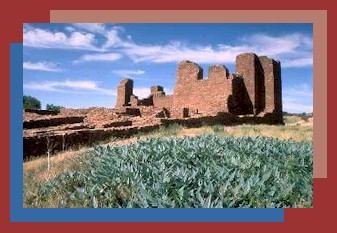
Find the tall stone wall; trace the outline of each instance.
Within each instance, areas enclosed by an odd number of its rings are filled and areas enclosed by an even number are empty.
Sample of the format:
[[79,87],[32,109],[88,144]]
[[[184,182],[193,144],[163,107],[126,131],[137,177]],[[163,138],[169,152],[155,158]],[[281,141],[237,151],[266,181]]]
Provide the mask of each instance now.
[[228,105],[228,111],[231,113],[238,115],[252,115],[254,112],[253,105],[244,82],[244,79],[239,75],[233,75],[232,88],[232,94],[229,98]]
[[193,111],[197,110],[198,112],[205,113],[224,112],[228,111],[228,99],[232,92],[232,81],[233,77],[229,75],[227,68],[223,66],[211,66],[209,69],[209,76],[207,79],[203,79],[203,71],[201,67],[195,63],[188,61],[184,61],[178,64],[177,76],[174,90],[173,101],[173,108],[188,108]]
[[256,54],[252,53],[244,53],[236,56],[236,73],[242,77],[253,107],[253,111],[256,115],[263,111],[265,107],[265,91],[264,82],[263,69],[259,60]]
[[282,95],[281,72],[281,67],[280,62],[274,60],[265,56],[260,56],[259,59],[263,68],[264,73],[265,89],[265,105],[264,114],[273,114],[276,121],[282,121]]
[[117,90],[117,97],[116,106],[114,107],[118,108],[126,106],[129,106],[130,99],[132,94],[133,94],[133,80],[129,79],[123,79],[119,84]]

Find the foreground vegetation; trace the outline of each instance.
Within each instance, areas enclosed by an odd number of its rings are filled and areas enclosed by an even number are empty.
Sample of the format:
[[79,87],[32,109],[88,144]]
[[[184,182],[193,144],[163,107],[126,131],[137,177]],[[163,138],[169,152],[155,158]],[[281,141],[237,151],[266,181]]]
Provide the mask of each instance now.
[[[132,144],[103,147],[97,147],[79,156],[64,160],[57,165],[63,164],[63,168],[52,174],[46,170],[45,162],[34,169],[25,169],[25,188],[24,198],[26,207],[312,207],[312,175],[313,151],[311,141],[301,140],[281,140],[273,138],[259,137],[233,137],[224,132],[224,128],[220,126],[206,128],[216,133],[193,137],[165,137],[171,135],[178,136],[182,130],[178,125],[165,130],[161,129],[155,133],[156,137],[150,137]],[[48,174],[41,178],[41,174]],[[164,137],[158,137],[161,133]]]

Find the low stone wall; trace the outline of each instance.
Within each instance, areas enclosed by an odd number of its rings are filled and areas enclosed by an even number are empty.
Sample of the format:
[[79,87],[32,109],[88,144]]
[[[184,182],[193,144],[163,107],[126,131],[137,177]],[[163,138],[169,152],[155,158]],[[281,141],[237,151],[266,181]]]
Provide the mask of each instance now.
[[175,124],[175,123],[183,125],[187,127],[199,127],[205,125],[214,125],[218,124],[227,125],[231,125],[236,124],[240,122],[240,118],[235,115],[228,113],[219,113],[219,114],[211,116],[205,116],[195,117],[180,119],[161,119],[162,124],[166,126],[167,126],[171,124]]
[[35,113],[41,115],[56,115],[59,114],[55,111],[46,110],[34,109],[24,109],[24,112],[27,113]]
[[104,124],[103,126],[104,128],[117,127],[121,127],[130,126],[132,125],[132,121],[128,120],[126,121],[115,121],[108,123]]
[[[270,124],[274,118],[272,115],[268,114],[262,117],[252,116],[239,116],[229,113],[220,113],[210,116],[202,116],[189,117],[181,119],[163,118],[148,118],[134,117],[132,122],[131,120],[116,122],[111,122],[111,125],[105,126],[110,128],[92,129],[88,128],[75,130],[76,129],[68,126],[69,130],[63,131],[52,131],[42,134],[28,135],[23,137],[24,152],[23,157],[38,156],[45,155],[47,151],[60,151],[85,145],[91,146],[95,143],[105,141],[111,139],[112,137],[123,138],[127,138],[140,132],[149,132],[159,128],[161,125],[166,126],[177,123],[189,127],[199,127],[205,125],[214,125],[219,124],[223,125],[248,124]],[[82,122],[84,117],[65,117],[63,118],[57,118],[28,122],[35,125],[27,125],[30,127],[46,127],[46,123],[50,127],[52,124],[57,125],[64,122],[66,120],[68,124],[72,119],[73,123]]]
[[85,115],[87,114],[92,110],[97,108],[80,109],[64,108],[63,107],[60,111],[59,115],[66,116],[70,116]]
[[279,117],[275,116],[275,114],[269,113],[268,113],[263,116],[250,116],[244,115],[246,116],[241,116],[239,122],[242,124],[265,124],[280,125],[284,125],[283,119]]
[[23,157],[26,158],[33,156],[39,156],[46,155],[47,151],[50,150],[50,152],[55,152],[86,145],[92,145],[95,143],[111,139],[113,137],[122,138],[126,138],[131,136],[139,132],[149,132],[159,128],[161,124],[152,125],[141,127],[126,127],[122,129],[86,129],[73,131],[62,134],[52,135],[43,135],[28,137],[23,137]]
[[85,117],[86,116],[75,116],[71,117],[53,117],[42,119],[26,121],[23,122],[23,127],[24,129],[41,128],[53,126],[56,126],[65,124],[82,123]]

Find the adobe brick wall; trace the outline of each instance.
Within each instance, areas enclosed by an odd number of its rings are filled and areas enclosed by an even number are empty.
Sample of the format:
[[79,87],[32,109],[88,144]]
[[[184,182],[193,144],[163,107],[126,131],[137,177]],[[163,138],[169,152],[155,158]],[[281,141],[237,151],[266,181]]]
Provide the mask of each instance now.
[[165,89],[161,86],[153,86],[149,89],[151,90],[151,94],[158,92],[163,92],[164,90]]
[[129,79],[122,79],[117,88],[117,97],[116,106],[114,107],[118,108],[129,105],[131,95],[133,94],[133,80]]
[[61,110],[60,108],[60,112],[59,115],[66,116],[71,116],[84,115],[88,114],[91,109],[95,109],[94,108],[84,109],[78,109],[66,108],[62,108]]
[[261,63],[264,73],[265,95],[265,105],[264,114],[272,114],[276,121],[282,121],[282,96],[281,73],[281,67],[280,62],[274,60],[265,56],[260,56],[259,59]]
[[137,96],[133,95],[131,95],[130,98],[130,103],[131,107],[135,107],[139,105],[139,100]]
[[217,113],[219,114],[215,114],[206,116],[200,116],[196,117],[186,118],[161,119],[161,123],[162,122],[164,126],[168,126],[168,125],[177,123],[189,127],[200,127],[204,125],[215,125],[219,124],[228,125],[232,125],[240,122],[240,118],[237,116],[233,114],[229,113]]
[[143,99],[139,99],[132,95],[133,82],[129,79],[122,80],[118,86],[118,94],[116,108],[131,105],[133,107],[146,106],[150,106],[169,109],[173,112],[188,109],[189,113],[214,114],[221,112],[227,112],[238,115],[249,115],[262,117],[267,114],[271,122],[278,123],[283,123],[282,116],[281,68],[280,63],[265,56],[258,57],[255,53],[243,53],[236,56],[236,74],[231,74],[225,66],[219,65],[210,66],[208,70],[208,77],[203,78],[203,69],[197,64],[190,61],[183,61],[178,64],[177,73],[173,95],[166,95],[162,86],[152,86],[150,97]]
[[168,95],[166,96],[160,96],[156,98],[153,98],[153,106],[157,107],[158,108],[168,108],[172,107],[173,103],[173,95]]
[[59,114],[55,111],[46,110],[36,109],[24,109],[24,112],[27,113],[35,113],[41,115],[56,115]]
[[90,129],[72,130],[69,132],[60,134],[42,135],[38,135],[26,137],[23,137],[23,157],[27,158],[31,156],[44,155],[47,151],[47,137],[49,138],[51,147],[50,146],[50,150],[55,151],[60,151],[64,149],[76,148],[78,146],[86,145],[90,145],[94,143],[109,139],[112,137],[122,138],[129,137],[137,133],[142,132],[147,132],[152,131],[160,127],[161,123],[157,123],[159,124],[155,124],[144,126],[133,126],[121,128],[95,129]]
[[244,84],[246,88],[252,104],[253,111],[256,115],[263,111],[265,104],[265,93],[263,70],[259,59],[256,54],[252,53],[244,53],[236,56],[236,73],[242,77],[244,81]]
[[188,108],[193,111],[198,110],[198,112],[212,113],[228,111],[228,99],[232,92],[232,82],[233,76],[229,75],[226,67],[222,66],[213,66],[209,68],[209,76],[207,79],[203,79],[203,70],[198,64],[188,61],[182,61],[178,66],[177,76],[174,90],[173,101],[173,108]]
[[25,129],[42,128],[46,127],[57,126],[67,124],[82,123],[85,117],[86,116],[75,116],[71,117],[67,116],[66,117],[62,116],[54,116],[56,117],[51,117],[43,119],[41,119],[26,121],[23,122],[23,128]]

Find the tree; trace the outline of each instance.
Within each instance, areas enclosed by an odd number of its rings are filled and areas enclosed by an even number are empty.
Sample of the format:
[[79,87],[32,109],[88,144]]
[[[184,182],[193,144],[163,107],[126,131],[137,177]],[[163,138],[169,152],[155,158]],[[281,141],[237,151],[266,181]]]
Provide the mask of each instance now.
[[24,95],[23,98],[23,108],[26,109],[41,109],[41,103],[37,98],[30,96]]
[[58,112],[56,113],[59,113],[62,108],[65,108],[61,106],[57,106],[52,104],[47,104],[46,106],[46,110]]

